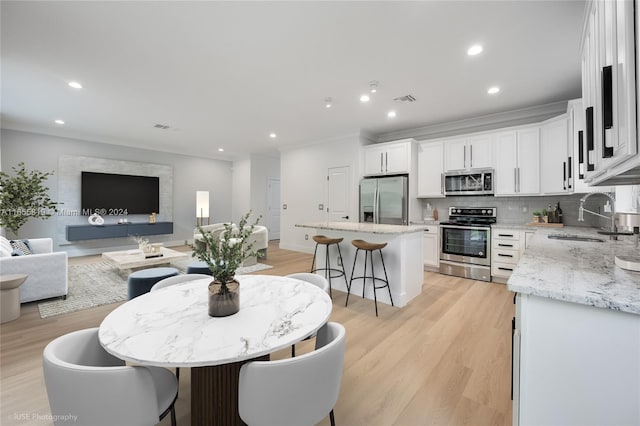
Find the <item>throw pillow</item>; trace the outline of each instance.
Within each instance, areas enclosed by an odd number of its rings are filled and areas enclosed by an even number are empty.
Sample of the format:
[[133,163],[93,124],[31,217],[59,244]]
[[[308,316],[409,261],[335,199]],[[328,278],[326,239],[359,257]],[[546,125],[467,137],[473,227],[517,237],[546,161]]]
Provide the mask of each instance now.
[[32,250],[28,240],[10,240],[10,244],[13,249],[12,255],[15,256],[27,255],[32,254]]

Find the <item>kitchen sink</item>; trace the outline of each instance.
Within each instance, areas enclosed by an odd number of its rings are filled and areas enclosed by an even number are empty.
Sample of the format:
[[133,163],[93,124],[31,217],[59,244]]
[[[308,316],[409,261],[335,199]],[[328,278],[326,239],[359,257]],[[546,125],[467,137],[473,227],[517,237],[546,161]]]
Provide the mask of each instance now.
[[586,236],[582,236],[574,234],[569,234],[563,233],[561,234],[552,234],[548,235],[548,238],[551,239],[565,240],[574,241],[597,242],[605,242],[605,240],[599,238]]

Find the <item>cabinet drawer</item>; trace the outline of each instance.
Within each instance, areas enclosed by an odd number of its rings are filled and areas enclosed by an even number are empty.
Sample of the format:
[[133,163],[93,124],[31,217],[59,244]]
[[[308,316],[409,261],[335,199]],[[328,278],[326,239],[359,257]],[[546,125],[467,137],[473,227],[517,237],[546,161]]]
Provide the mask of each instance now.
[[518,263],[519,259],[519,255],[520,255],[518,250],[513,250],[497,249],[492,251],[492,261],[500,263],[506,263],[514,265]]
[[516,251],[520,250],[520,241],[518,240],[502,239],[498,239],[494,237],[492,240],[492,249],[497,250],[503,249],[510,250],[516,250]]
[[493,231],[492,229],[492,236],[494,239],[509,240],[520,240],[520,236],[521,232],[516,230],[515,230],[494,229]]
[[513,264],[498,262],[492,262],[492,268],[491,275],[493,276],[507,278],[511,275],[516,266]]

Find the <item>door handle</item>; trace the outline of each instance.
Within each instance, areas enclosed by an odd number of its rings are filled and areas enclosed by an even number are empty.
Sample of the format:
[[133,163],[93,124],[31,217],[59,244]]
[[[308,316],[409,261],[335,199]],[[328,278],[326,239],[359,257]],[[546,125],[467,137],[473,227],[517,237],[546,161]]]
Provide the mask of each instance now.
[[602,68],[602,125],[602,158],[609,158],[613,156],[613,147],[606,147],[606,130],[613,128],[613,109],[612,66],[606,66]]
[[340,217],[343,219],[347,219],[348,221],[349,217],[348,215],[346,216]]
[[586,114],[585,120],[586,134],[587,156],[587,171],[595,171],[595,165],[592,161],[592,154],[594,150],[594,121],[593,123],[594,107],[587,107],[585,112]]
[[566,162],[563,162],[563,166],[562,164],[563,170],[563,190],[567,191],[567,181]]
[[584,179],[584,146],[583,131],[581,130],[582,131],[578,131],[578,150],[579,150],[578,154],[579,168],[578,166],[579,175],[579,179]]

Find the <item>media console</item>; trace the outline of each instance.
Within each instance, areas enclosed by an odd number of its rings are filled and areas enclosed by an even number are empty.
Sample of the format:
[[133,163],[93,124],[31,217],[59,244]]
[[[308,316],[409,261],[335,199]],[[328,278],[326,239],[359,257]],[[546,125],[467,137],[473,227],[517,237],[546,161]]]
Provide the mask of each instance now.
[[66,241],[75,241],[112,238],[121,238],[134,236],[160,235],[173,233],[173,222],[164,222],[148,223],[142,222],[138,223],[130,222],[132,223],[96,225],[68,225],[66,228]]

